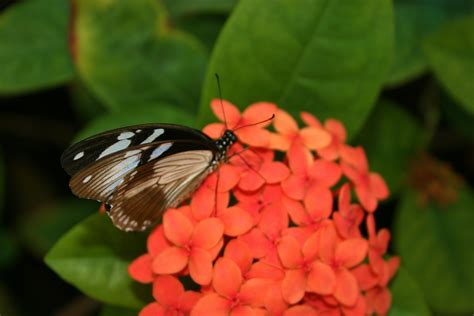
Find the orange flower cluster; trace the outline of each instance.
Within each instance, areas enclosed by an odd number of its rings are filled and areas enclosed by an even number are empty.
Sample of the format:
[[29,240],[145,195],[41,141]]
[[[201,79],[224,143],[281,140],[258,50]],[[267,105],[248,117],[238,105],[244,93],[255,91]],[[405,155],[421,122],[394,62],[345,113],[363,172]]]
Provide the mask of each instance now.
[[[143,308],[139,315],[344,315],[387,314],[392,298],[386,286],[400,265],[397,257],[384,258],[390,236],[387,229],[376,231],[373,213],[376,209],[378,201],[388,196],[388,189],[380,175],[369,171],[367,160],[363,148],[345,145],[346,133],[342,123],[329,118],[323,125],[309,113],[302,113],[301,117],[307,126],[301,129],[290,115],[273,104],[264,102],[251,105],[241,114],[235,106],[225,101],[214,100],[211,105],[216,116],[235,132],[240,141],[231,148],[229,161],[207,179],[193,196],[189,204],[166,211],[162,223],[153,230],[148,239],[148,252],[133,261],[129,267],[129,273],[136,280],[143,283],[153,283],[153,295],[156,301]],[[207,126],[203,131],[213,138],[220,137],[225,127],[223,123],[215,123]],[[272,116],[276,118],[271,122],[239,128]],[[199,291],[185,290],[182,281],[192,282]],[[364,237],[360,229],[365,219],[368,235]],[[274,133],[264,129],[273,122]],[[359,203],[352,201],[352,189]]]

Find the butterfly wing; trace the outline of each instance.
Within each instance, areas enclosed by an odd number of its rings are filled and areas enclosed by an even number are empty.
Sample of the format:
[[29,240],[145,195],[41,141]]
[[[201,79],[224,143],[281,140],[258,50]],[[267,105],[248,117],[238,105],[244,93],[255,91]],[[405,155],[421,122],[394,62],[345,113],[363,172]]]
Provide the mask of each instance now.
[[63,167],[72,177],[70,184],[73,193],[79,197],[98,200],[110,206],[109,216],[117,227],[128,231],[145,229],[158,220],[165,209],[177,205],[192,192],[213,169],[217,151],[214,141],[197,130],[176,125],[158,124],[147,124],[127,127],[102,133],[82,141],[68,148],[60,159]]
[[212,164],[214,156],[210,150],[192,150],[174,154],[151,163],[146,164],[138,168],[127,176],[122,184],[118,186],[108,202],[110,206],[109,214],[113,222],[118,228],[128,231],[142,231],[158,221],[167,208],[176,206],[189,196],[212,170]]

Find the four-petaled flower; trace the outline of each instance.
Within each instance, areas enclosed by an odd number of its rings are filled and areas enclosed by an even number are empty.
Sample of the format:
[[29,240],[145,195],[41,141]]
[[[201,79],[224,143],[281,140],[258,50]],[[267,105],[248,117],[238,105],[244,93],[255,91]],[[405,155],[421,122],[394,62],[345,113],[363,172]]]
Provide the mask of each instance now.
[[[339,121],[328,119],[322,124],[310,113],[302,113],[302,119],[308,126],[301,129],[289,114],[268,102],[254,103],[242,113],[228,101],[212,100],[212,110],[223,123],[210,124],[203,129],[210,137],[219,137],[226,127],[235,131],[240,141],[229,149],[227,162],[220,165],[217,171],[207,177],[190,199],[190,203],[165,211],[162,223],[150,233],[147,243],[147,252],[134,260],[129,266],[130,276],[141,283],[152,283],[154,301],[142,309],[140,316],[163,315],[341,315],[359,316],[375,313],[385,316],[391,304],[391,296],[387,286],[398,269],[399,261],[398,257],[385,258],[390,235],[387,229],[376,230],[373,213],[379,201],[388,196],[388,190],[381,176],[370,171],[365,153],[361,147],[352,147],[345,144],[346,134],[344,127]],[[258,123],[274,115],[273,133],[265,129],[271,122]],[[194,291],[186,291],[181,282],[183,277],[193,285]],[[367,236],[360,227],[365,223]],[[352,199],[354,192],[358,202]]]

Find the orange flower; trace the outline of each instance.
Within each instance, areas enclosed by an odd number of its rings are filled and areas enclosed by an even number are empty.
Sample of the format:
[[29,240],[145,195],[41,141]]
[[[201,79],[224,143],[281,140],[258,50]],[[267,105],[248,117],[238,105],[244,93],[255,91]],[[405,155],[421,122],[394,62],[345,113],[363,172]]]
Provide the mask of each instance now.
[[[169,314],[182,315],[341,315],[360,316],[372,313],[387,314],[391,303],[391,296],[387,286],[399,267],[399,258],[395,257],[385,260],[390,235],[387,229],[376,231],[373,213],[379,200],[387,197],[388,193],[385,183],[378,174],[370,172],[366,155],[362,148],[345,145],[345,129],[339,121],[327,119],[323,127],[313,115],[302,113],[302,119],[309,126],[300,130],[295,121],[286,113],[270,103],[256,103],[241,114],[236,107],[224,101],[227,124],[249,148],[236,143],[228,153],[229,161],[206,179],[190,199],[190,203],[165,212],[162,223],[151,232],[147,242],[147,252],[136,259],[129,265],[129,274],[140,283],[153,283],[154,301],[143,308],[139,314],[145,316]],[[264,129],[268,122],[238,129],[243,126],[261,121],[276,112],[274,123],[277,134],[272,134]],[[210,136],[219,137],[225,124],[217,123],[205,127]],[[200,287],[199,292],[186,291],[176,275],[189,277],[194,289]],[[220,102],[214,99],[212,106],[217,117],[224,119]],[[360,225],[365,221],[368,237],[363,237]],[[350,201],[354,192],[357,196],[360,205]],[[268,148],[285,150],[280,154]],[[337,210],[333,202],[336,195],[338,199]]]
[[215,292],[207,294],[200,299],[191,311],[191,315],[248,315],[255,315],[256,312],[265,312],[260,307],[264,305],[265,294],[270,281],[263,279],[253,279],[245,281],[238,266],[232,260],[225,258],[217,259],[214,269],[212,287]]
[[173,315],[179,316],[180,315],[188,315],[192,308],[201,297],[201,293],[190,291],[185,291],[183,286],[177,278],[170,276],[158,276],[155,280],[153,286],[153,296],[157,302],[150,304],[140,312],[139,316]]
[[313,186],[324,186],[329,188],[338,182],[342,173],[340,166],[333,162],[322,159],[313,160],[312,155],[308,161],[308,154],[299,146],[292,146],[287,154],[290,167],[292,172],[291,175],[282,181],[282,188],[286,195],[293,199],[300,200],[304,199],[309,189]]
[[[260,147],[268,147],[270,140],[270,133],[263,128],[267,126],[272,122],[262,122],[262,120],[269,119],[274,115],[277,108],[275,104],[267,102],[259,102],[251,105],[241,114],[236,106],[225,100],[213,99],[211,102],[211,109],[218,119],[226,123],[212,123],[206,126],[203,131],[209,136],[213,138],[217,138],[221,136],[226,128],[225,124],[226,124],[228,129],[233,130],[240,142],[244,143],[251,146]],[[259,125],[246,126],[247,125],[255,124],[261,122]],[[247,127],[239,129],[239,128],[244,126]]]
[[286,112],[280,109],[276,113],[273,125],[277,133],[270,136],[270,148],[278,150],[286,151],[294,144],[302,145],[311,150],[316,150],[327,146],[331,140],[330,134],[320,128],[314,127],[306,127],[300,130],[299,129],[296,121]]
[[343,161],[341,164],[344,174],[353,182],[358,199],[362,205],[367,211],[372,212],[377,208],[378,200],[382,200],[387,198],[389,194],[388,188],[384,180],[378,173],[370,172],[368,170],[368,165],[366,156],[364,151],[361,147],[356,148],[352,148],[348,146],[345,146],[342,155]]
[[210,250],[219,243],[223,234],[224,226],[220,220],[216,218],[208,218],[194,225],[186,216],[177,211],[167,211],[163,217],[163,225],[166,238],[172,243],[172,246],[166,248],[159,253],[154,259],[152,265],[153,272],[157,274],[174,274],[179,272],[188,267],[191,278],[198,284],[206,285],[210,283],[212,276],[212,258]]

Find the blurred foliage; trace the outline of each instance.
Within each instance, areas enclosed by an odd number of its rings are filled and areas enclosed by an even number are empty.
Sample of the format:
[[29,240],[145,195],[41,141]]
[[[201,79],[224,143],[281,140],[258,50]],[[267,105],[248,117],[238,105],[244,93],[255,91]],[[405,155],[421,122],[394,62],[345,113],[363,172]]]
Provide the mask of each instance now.
[[[150,290],[132,281],[127,275],[127,265],[144,247],[144,236],[125,234],[115,229],[107,218],[97,213],[98,203],[74,199],[66,186],[68,179],[59,166],[60,153],[72,142],[105,130],[132,124],[156,122],[175,123],[197,127],[214,120],[208,102],[218,95],[213,73],[220,73],[224,98],[243,108],[256,101],[272,101],[293,114],[306,110],[323,120],[331,116],[345,123],[352,144],[360,144],[365,148],[371,167],[386,178],[393,198],[376,215],[381,226],[393,227],[393,253],[401,257],[402,267],[392,284],[393,306],[390,315],[468,314],[473,312],[474,282],[473,232],[474,134],[474,104],[473,85],[474,63],[474,2],[470,0],[360,0],[353,1],[229,0],[74,0],[12,0],[0,5],[0,190],[0,313],[50,315],[71,304],[90,304],[77,299],[84,293],[104,304],[98,315],[131,315],[149,299]],[[41,258],[47,251],[46,264],[80,292],[67,285],[43,265]],[[42,282],[16,282],[19,275],[33,275]],[[424,156],[433,157],[441,163],[430,163]]]

